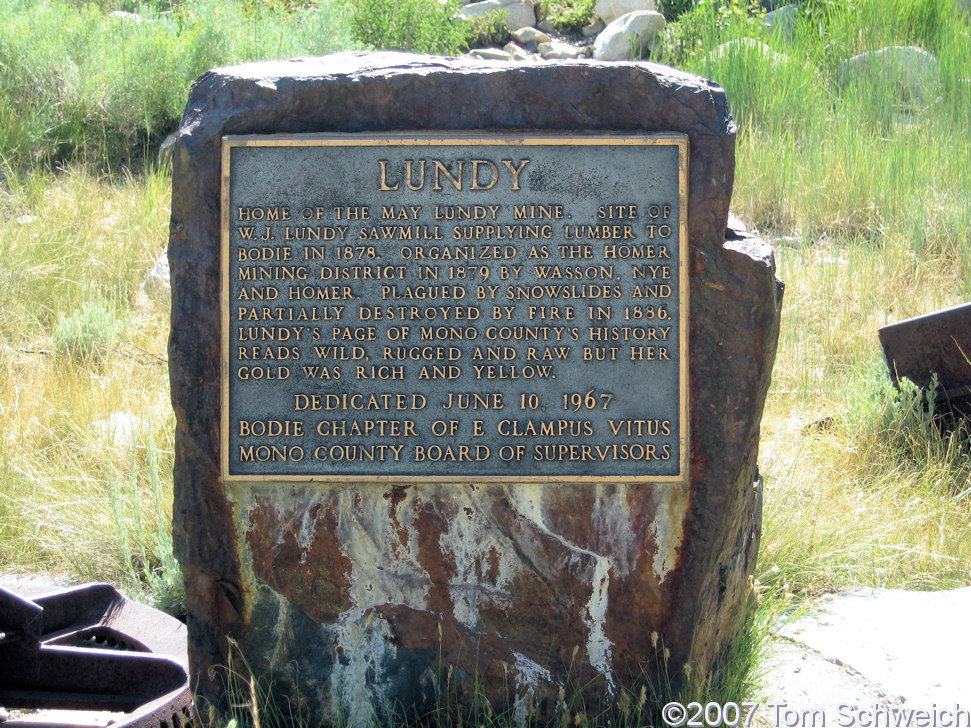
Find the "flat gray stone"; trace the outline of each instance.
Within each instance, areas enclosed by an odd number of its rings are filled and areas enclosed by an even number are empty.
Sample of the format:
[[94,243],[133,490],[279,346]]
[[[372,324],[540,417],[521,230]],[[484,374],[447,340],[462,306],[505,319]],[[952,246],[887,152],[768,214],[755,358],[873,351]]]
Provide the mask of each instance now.
[[860,588],[821,600],[818,610],[784,627],[780,634],[803,644],[824,656],[849,666],[890,698],[899,700],[914,708],[949,707],[962,701],[967,704],[971,673],[968,657],[971,652],[971,587],[941,592],[919,592]]
[[552,41],[545,43],[539,43],[536,50],[543,59],[569,59],[579,57],[579,50],[572,44],[560,41]]
[[489,48],[483,48],[479,49],[473,49],[469,51],[467,55],[473,58],[484,60],[496,60],[507,61],[511,60],[509,52],[503,49]]
[[549,42],[553,39],[548,34],[530,26],[518,29],[511,34],[516,42],[524,45],[530,43],[540,43]]

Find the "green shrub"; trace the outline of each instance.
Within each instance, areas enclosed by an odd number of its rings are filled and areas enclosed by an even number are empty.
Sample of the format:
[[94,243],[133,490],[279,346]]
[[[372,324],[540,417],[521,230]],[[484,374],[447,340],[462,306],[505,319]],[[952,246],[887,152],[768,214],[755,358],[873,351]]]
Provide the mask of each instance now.
[[498,12],[481,17],[473,18],[467,22],[465,46],[469,48],[479,48],[489,46],[503,46],[511,39],[511,34],[504,21],[503,14]]
[[113,309],[101,304],[93,303],[85,303],[79,311],[63,316],[58,320],[52,335],[52,342],[54,350],[57,355],[69,357],[79,362],[100,362],[106,359],[117,341],[118,335],[125,325],[116,315]]
[[558,31],[567,33],[576,32],[593,20],[596,0],[541,0],[540,6],[542,15],[553,24]]
[[355,39],[373,48],[381,50],[399,50],[420,53],[454,54],[468,47],[468,27],[463,23],[457,21],[456,16],[462,3],[458,0],[448,0],[443,3],[436,0],[358,0],[355,4],[355,10],[352,21],[352,28]]

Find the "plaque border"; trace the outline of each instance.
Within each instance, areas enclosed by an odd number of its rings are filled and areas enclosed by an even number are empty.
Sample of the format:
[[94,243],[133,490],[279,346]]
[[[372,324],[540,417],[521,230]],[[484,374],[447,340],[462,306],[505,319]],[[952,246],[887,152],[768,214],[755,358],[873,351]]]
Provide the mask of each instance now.
[[[681,133],[561,133],[455,132],[442,131],[431,133],[403,132],[368,132],[244,135],[226,135],[222,137],[220,180],[220,315],[221,326],[219,443],[220,479],[223,483],[248,483],[403,484],[543,483],[563,485],[601,483],[643,484],[660,483],[679,485],[687,484],[690,458],[689,357],[688,336],[690,312],[689,287],[688,185],[690,149],[688,135]],[[230,264],[230,220],[229,207],[232,149],[238,147],[299,147],[322,146],[362,147],[383,146],[468,146],[510,146],[596,145],[603,146],[675,146],[678,151],[679,253],[679,402],[680,420],[678,473],[674,475],[518,475],[486,476],[441,475],[329,474],[293,475],[232,474],[229,470],[229,392],[230,370],[229,344],[230,334],[229,276]]]

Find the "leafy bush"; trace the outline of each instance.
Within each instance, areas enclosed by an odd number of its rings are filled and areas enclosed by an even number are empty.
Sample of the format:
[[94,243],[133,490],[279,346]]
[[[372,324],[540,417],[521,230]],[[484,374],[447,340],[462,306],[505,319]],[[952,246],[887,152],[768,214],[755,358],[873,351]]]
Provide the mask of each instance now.
[[511,33],[506,25],[502,13],[497,12],[485,16],[473,18],[467,22],[465,46],[469,48],[477,48],[489,46],[504,46],[511,38]]
[[575,32],[592,21],[594,17],[594,8],[597,0],[542,0],[540,4],[542,15],[553,24],[556,29],[562,32]]
[[409,51],[420,53],[454,54],[468,47],[468,26],[455,20],[462,3],[458,0],[447,0],[443,4],[437,0],[358,0],[352,20],[352,28],[355,39],[376,49]]
[[124,327],[124,322],[119,320],[112,308],[96,303],[86,303],[80,310],[59,319],[53,332],[52,343],[56,354],[70,357],[79,362],[90,362],[99,363],[106,359],[116,342],[118,334]]

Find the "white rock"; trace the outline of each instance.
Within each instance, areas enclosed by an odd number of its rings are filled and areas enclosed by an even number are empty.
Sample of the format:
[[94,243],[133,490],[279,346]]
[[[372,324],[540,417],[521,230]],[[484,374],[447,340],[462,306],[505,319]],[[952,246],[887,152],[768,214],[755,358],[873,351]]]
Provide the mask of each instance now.
[[657,11],[657,5],[656,0],[597,0],[594,10],[595,14],[607,24],[618,18],[631,12],[642,11]]
[[555,32],[555,28],[549,20],[544,19],[535,26],[540,30],[546,33],[551,33]]
[[146,19],[140,15],[135,13],[120,10],[116,10],[109,13],[109,17],[116,18],[126,21],[129,21],[138,24],[145,22]]
[[611,22],[596,39],[594,45],[593,57],[598,60],[625,60],[641,58],[654,43],[658,34],[665,26],[664,16],[654,11],[635,11],[627,14]]
[[166,136],[166,137],[160,144],[157,156],[158,165],[162,166],[171,163],[174,151],[174,147],[177,140],[177,133],[173,132]]
[[503,18],[507,28],[512,31],[534,25],[536,21],[535,3],[530,0],[485,0],[462,6],[458,16],[462,20],[468,20],[489,15],[498,12],[503,13]]
[[525,27],[519,29],[512,33],[512,37],[519,43],[524,45],[530,43],[541,43],[550,42],[552,39],[548,34],[533,27]]
[[939,71],[937,59],[925,50],[912,46],[892,46],[857,55],[842,63],[837,69],[837,79],[844,85],[856,83],[889,83],[896,86],[897,97],[904,102],[928,103],[937,96],[939,81]]
[[763,62],[774,67],[787,63],[790,58],[784,54],[774,51],[771,47],[752,38],[741,38],[724,43],[718,46],[706,56],[711,60],[731,60],[741,58],[749,58],[756,57]]
[[138,440],[140,434],[145,432],[150,426],[150,420],[128,413],[120,412],[111,414],[108,418],[91,422],[91,428],[95,435],[103,441],[107,441],[113,448],[131,448]]
[[510,60],[521,61],[527,61],[532,60],[532,55],[514,42],[511,42],[506,44],[503,49],[509,56]]
[[787,638],[810,647],[818,654],[838,663],[847,664],[885,695],[899,698],[908,706],[952,706],[961,701],[963,711],[967,696],[968,676],[967,654],[971,647],[971,631],[966,626],[971,600],[971,588],[965,587],[949,591],[929,592],[859,588],[826,597],[818,602],[810,612],[784,625],[780,633]]
[[511,60],[508,52],[501,49],[493,48],[470,49],[467,54],[470,57],[483,60],[496,60],[507,61]]
[[163,252],[145,278],[141,287],[147,297],[163,305],[168,303],[171,296],[170,273],[167,252]]
[[543,59],[569,59],[579,57],[579,50],[572,44],[560,41],[550,41],[552,42],[539,43],[537,47],[537,51]]

